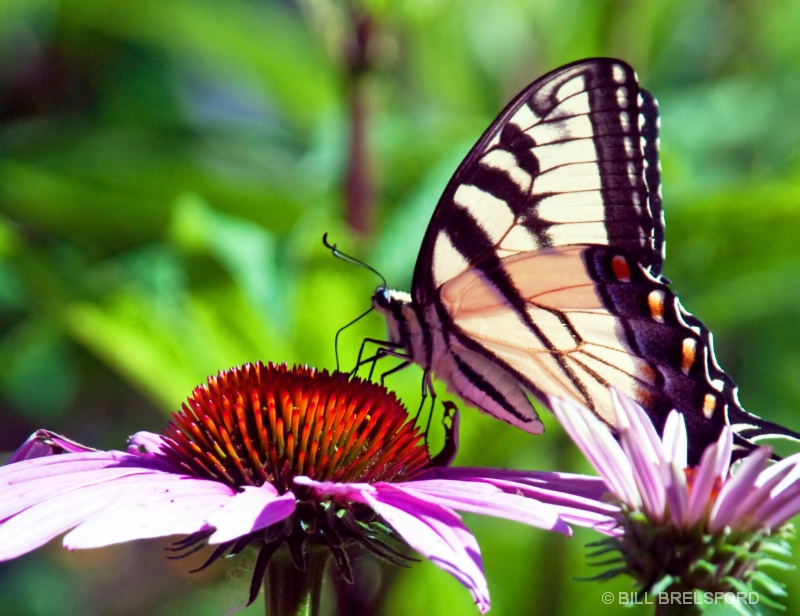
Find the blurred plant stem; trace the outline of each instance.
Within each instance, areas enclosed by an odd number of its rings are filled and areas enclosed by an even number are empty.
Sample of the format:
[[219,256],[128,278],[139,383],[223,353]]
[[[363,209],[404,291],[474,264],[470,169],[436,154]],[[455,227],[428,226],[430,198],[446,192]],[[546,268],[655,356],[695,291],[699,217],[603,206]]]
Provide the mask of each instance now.
[[323,577],[329,553],[326,549],[309,549],[305,555],[305,570],[298,569],[287,547],[284,545],[272,556],[264,578],[265,612],[268,616],[317,616],[320,612],[320,600]]
[[370,16],[354,8],[351,13],[351,30],[345,42],[346,78],[346,90],[349,120],[349,149],[347,161],[345,183],[346,205],[346,219],[352,229],[366,236],[372,232],[374,224],[374,187],[368,149],[368,108],[364,82],[371,66],[369,54],[370,39],[374,25]]

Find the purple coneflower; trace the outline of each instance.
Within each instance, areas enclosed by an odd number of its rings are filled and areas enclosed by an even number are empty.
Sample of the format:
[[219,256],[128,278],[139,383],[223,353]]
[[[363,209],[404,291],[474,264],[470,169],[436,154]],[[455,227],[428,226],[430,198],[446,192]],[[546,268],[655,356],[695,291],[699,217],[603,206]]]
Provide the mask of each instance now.
[[[432,460],[422,435],[395,396],[382,387],[344,374],[259,363],[223,372],[196,389],[162,435],[141,432],[131,437],[126,451],[95,451],[43,430],[33,436],[0,471],[0,561],[14,558],[37,548],[67,530],[63,545],[70,550],[99,547],[135,539],[184,535],[175,548],[189,553],[206,545],[214,547],[206,564],[252,545],[258,550],[249,601],[256,597],[263,579],[268,587],[266,602],[272,614],[315,613],[323,567],[331,554],[344,578],[351,577],[347,549],[357,544],[382,557],[397,562],[409,561],[403,546],[409,546],[452,575],[470,590],[481,613],[489,609],[489,598],[478,545],[455,510],[485,514],[569,534],[568,522],[589,525],[607,521],[616,508],[597,502],[607,488],[599,479],[563,474],[448,467],[449,461]],[[457,416],[451,416],[450,439],[454,442]]]
[[771,464],[771,447],[757,448],[731,468],[733,433],[726,425],[717,441],[705,450],[697,467],[687,467],[687,435],[683,415],[673,410],[667,418],[662,439],[658,436],[649,417],[636,403],[614,392],[618,432],[616,441],[608,427],[585,408],[559,399],[551,399],[553,411],[573,440],[609,486],[614,501],[621,509],[616,535],[599,543],[602,549],[596,555],[619,552],[619,567],[600,577],[607,577],[626,572],[638,582],[641,591],[657,594],[663,591],[703,591],[708,597],[720,593],[752,593],[754,581],[773,594],[784,594],[758,567],[774,563],[774,555],[789,555],[785,538],[791,535],[790,519],[800,512],[800,453]]

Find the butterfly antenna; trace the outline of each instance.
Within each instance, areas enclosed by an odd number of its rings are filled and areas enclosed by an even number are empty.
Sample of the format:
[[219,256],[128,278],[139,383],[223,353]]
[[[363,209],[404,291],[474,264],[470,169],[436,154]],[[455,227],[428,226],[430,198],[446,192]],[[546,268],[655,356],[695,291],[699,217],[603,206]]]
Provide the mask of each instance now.
[[[362,267],[376,274],[382,281],[382,288],[387,288],[387,282],[384,276],[374,268],[366,263],[347,254],[340,251],[335,243],[331,244],[328,240],[328,233],[326,232],[322,237],[323,245],[331,251],[334,257],[341,259],[346,262]],[[340,334],[346,329],[354,324],[372,311],[374,307],[370,307],[369,309],[339,329],[335,335],[335,353],[337,372],[340,368],[340,363],[338,349],[338,342]]]
[[338,249],[336,244],[330,244],[328,240],[328,234],[325,233],[322,239],[324,246],[330,250],[334,257],[341,259],[347,262],[364,268],[376,274],[382,281],[382,287],[387,288],[387,282],[384,276],[374,268],[366,263],[347,254],[342,252]]

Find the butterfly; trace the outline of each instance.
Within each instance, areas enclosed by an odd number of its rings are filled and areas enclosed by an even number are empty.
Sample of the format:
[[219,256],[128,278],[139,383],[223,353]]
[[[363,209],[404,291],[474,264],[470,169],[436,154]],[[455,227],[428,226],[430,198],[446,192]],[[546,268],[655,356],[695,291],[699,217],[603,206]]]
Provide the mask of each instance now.
[[658,147],[659,116],[656,99],[639,85],[634,70],[623,61],[607,58],[586,59],[558,68],[530,84],[495,119],[455,172],[433,213],[416,262],[410,294],[381,286],[372,297],[373,307],[386,317],[389,339],[382,350],[423,367],[429,387],[431,373],[469,404],[512,425],[535,434],[544,428],[527,394],[546,405],[548,396],[558,396],[584,405],[614,427],[610,385],[642,405],[660,432],[672,408],[684,413],[690,445],[690,459],[695,461],[728,423],[735,432],[735,446],[744,453],[761,437],[799,437],[796,433],[746,412],[738,401],[736,384],[716,362],[711,334],[701,321],[685,310],[661,273],[665,250]]

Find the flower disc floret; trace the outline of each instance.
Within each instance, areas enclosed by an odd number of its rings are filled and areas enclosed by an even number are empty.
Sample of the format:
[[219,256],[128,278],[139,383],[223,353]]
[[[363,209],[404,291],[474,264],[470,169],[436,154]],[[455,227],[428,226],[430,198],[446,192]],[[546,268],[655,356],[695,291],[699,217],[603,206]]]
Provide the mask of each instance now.
[[221,372],[196,389],[164,432],[171,442],[163,453],[170,461],[199,476],[224,482],[234,487],[255,486],[271,483],[282,493],[291,490],[294,476],[307,476],[319,481],[364,482],[407,480],[422,471],[431,460],[421,435],[394,394],[375,384],[337,372],[333,374],[307,367],[289,368],[285,365],[263,364],[259,362]]

